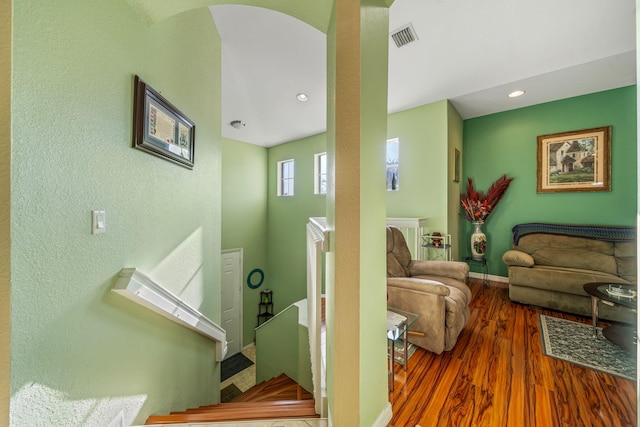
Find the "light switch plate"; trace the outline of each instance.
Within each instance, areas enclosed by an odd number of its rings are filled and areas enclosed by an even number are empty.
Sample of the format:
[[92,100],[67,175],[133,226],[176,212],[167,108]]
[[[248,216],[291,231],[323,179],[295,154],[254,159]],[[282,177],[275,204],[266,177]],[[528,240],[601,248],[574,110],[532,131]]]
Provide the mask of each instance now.
[[105,216],[105,211],[92,210],[92,234],[100,234],[105,233],[106,229]]

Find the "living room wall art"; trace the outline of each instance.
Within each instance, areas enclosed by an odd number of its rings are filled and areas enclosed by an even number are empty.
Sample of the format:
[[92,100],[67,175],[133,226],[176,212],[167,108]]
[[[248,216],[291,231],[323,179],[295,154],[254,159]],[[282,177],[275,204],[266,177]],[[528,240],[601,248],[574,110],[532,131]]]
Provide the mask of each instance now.
[[453,171],[452,177],[452,181],[458,183],[456,182],[460,182],[461,159],[461,153],[459,149],[454,147],[453,158],[452,172]]
[[168,101],[136,75],[134,79],[133,138],[133,147],[173,162],[193,170],[194,161],[195,124]]
[[538,146],[537,155],[537,193],[560,192],[586,192],[611,191],[611,126],[602,127],[538,136],[537,141]]
[[386,172],[387,190],[394,191],[399,189],[399,138],[395,138],[387,141],[386,148]]

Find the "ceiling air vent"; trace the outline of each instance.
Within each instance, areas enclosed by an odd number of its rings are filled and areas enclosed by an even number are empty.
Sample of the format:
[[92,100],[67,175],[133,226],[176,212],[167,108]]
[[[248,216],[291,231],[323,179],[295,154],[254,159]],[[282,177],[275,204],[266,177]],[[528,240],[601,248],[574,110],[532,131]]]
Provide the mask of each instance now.
[[414,29],[411,23],[391,33],[391,37],[398,48],[399,48],[417,40],[418,38]]

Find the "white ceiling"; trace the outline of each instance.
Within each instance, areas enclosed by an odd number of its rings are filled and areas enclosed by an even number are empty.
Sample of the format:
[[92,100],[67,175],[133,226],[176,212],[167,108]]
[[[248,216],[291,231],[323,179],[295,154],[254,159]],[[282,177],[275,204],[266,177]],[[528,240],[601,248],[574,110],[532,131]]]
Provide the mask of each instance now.
[[[411,23],[419,40],[398,49],[390,38],[389,53],[389,86],[388,109],[391,113],[449,98],[460,114],[465,119],[569,97],[635,84],[636,80],[635,25],[635,0],[396,0],[390,9],[390,32]],[[222,136],[268,147],[326,131],[326,39],[323,33],[292,17],[263,8],[233,5],[210,6],[212,15],[222,40]],[[521,98],[510,99],[505,95],[515,89],[527,90]],[[228,124],[233,120],[243,120],[247,125],[237,130]],[[299,92],[308,93],[309,101],[302,103],[295,98]]]

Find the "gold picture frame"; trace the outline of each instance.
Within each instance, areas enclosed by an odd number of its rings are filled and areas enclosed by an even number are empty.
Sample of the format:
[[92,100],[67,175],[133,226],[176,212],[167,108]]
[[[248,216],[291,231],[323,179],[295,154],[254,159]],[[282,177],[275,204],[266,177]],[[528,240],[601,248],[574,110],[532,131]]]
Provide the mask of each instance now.
[[562,192],[588,192],[611,191],[611,126],[601,127],[537,136],[537,193]]

